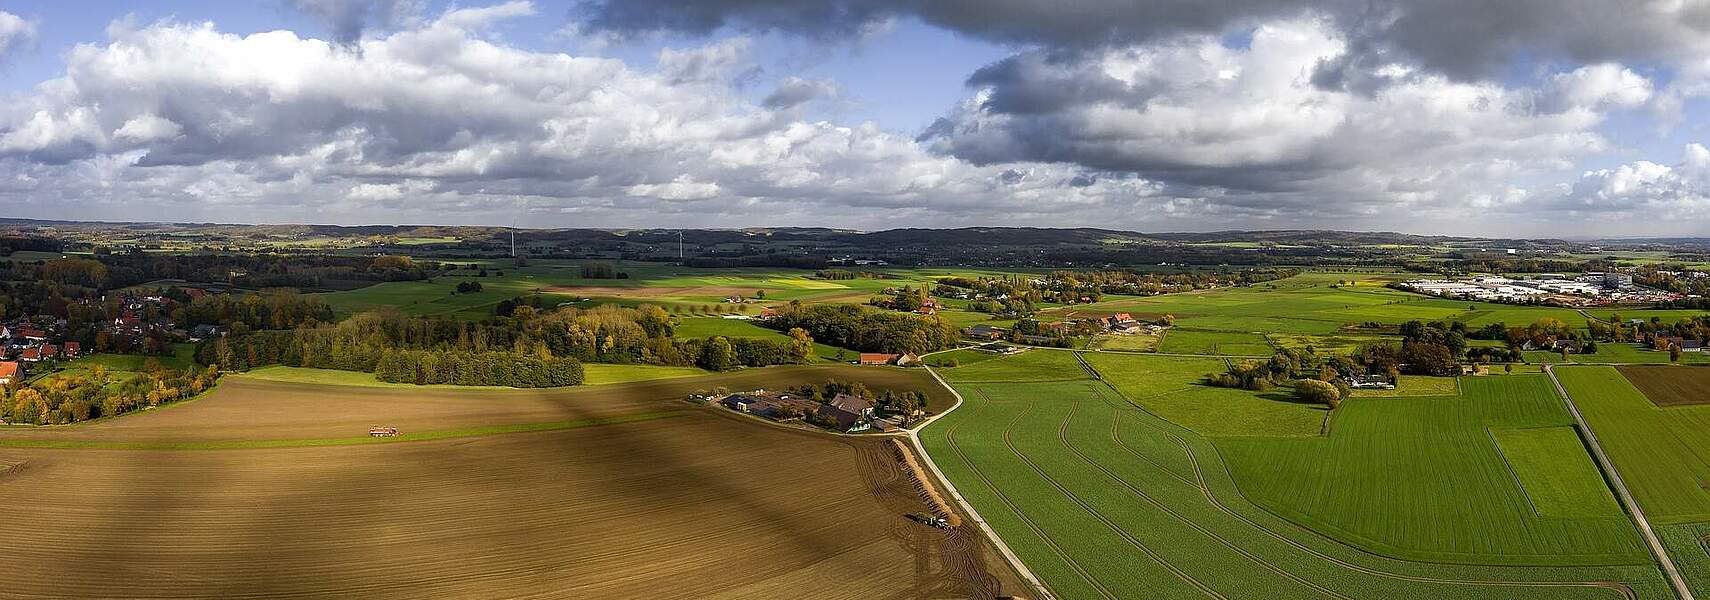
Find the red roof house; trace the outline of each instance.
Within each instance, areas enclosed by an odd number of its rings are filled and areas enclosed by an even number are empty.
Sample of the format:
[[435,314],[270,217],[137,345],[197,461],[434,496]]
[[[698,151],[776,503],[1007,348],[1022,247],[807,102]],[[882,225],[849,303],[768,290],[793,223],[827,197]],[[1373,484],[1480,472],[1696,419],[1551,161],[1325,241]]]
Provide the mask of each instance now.
[[0,384],[9,384],[13,378],[19,375],[20,371],[20,365],[16,362],[6,361],[0,363]]
[[880,365],[891,364],[901,356],[897,354],[881,353],[860,353],[858,363],[864,365]]

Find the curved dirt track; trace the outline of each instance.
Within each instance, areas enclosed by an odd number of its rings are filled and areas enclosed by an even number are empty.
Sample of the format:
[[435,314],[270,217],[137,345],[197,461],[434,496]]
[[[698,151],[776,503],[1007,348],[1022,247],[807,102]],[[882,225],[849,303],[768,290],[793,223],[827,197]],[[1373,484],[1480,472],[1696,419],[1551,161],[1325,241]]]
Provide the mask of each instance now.
[[[942,531],[911,522],[905,514],[929,509],[885,439],[842,438],[770,428],[712,408],[697,409],[670,398],[647,402],[619,399],[559,406],[570,418],[632,410],[683,409],[683,417],[576,429],[375,445],[231,450],[64,450],[0,448],[0,505],[23,517],[0,520],[0,540],[8,567],[0,570],[0,597],[251,598],[989,598],[1017,588],[1013,576],[992,568],[987,546],[964,528]],[[210,413],[180,407],[152,412],[156,418],[199,418]],[[155,435],[158,424],[120,429],[130,435]]]

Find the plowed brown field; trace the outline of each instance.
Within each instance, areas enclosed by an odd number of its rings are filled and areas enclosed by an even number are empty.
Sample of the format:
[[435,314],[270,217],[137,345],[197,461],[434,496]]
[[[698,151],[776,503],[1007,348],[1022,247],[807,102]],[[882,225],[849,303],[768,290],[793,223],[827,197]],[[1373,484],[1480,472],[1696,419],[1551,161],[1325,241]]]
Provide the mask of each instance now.
[[554,392],[423,391],[278,384],[232,378],[214,394],[191,403],[86,426],[0,432],[0,441],[13,437],[130,441],[318,438],[357,435],[378,422],[412,432],[681,410],[671,418],[582,428],[384,444],[254,449],[158,450],[0,448],[0,556],[0,597],[439,598],[846,598],[985,597],[1021,591],[970,527],[941,531],[911,522],[905,513],[930,510],[886,441],[785,430],[677,400],[684,391],[715,384],[752,388],[754,376],[787,383],[880,370],[802,369],[748,372],[721,380],[677,380]]
[[1662,407],[1686,405],[1710,404],[1710,368],[1663,365],[1624,365],[1616,368],[1621,374],[1655,404]]

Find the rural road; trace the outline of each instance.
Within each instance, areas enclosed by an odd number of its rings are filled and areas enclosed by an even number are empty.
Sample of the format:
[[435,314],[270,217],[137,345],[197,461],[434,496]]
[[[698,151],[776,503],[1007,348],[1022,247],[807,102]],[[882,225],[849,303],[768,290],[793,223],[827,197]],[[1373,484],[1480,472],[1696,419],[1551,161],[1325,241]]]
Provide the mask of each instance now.
[[907,430],[907,434],[916,452],[954,500],[987,537],[1015,570],[1042,600],[1057,600],[1044,585],[1013,552],[949,480],[926,451],[918,436],[918,432],[962,405],[965,399],[933,369],[922,361],[922,365],[940,385],[950,392],[956,401],[951,407],[930,417],[918,425]]
[[1632,517],[1677,594],[1681,600],[1695,600],[1691,591],[1624,483],[1602,449],[1593,432],[1584,420],[1573,401],[1554,373],[1550,365],[1545,365],[1543,369],[1566,404],[1589,445],[1598,464],[1614,487],[1621,501]]

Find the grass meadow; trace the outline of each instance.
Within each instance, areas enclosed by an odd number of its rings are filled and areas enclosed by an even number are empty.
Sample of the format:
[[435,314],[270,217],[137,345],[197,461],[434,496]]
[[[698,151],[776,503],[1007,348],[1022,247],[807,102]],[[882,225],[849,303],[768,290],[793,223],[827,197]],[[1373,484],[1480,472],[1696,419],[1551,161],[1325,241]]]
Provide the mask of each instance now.
[[1251,332],[1210,331],[1173,328],[1164,333],[1158,352],[1177,354],[1205,354],[1235,356],[1268,357],[1275,351],[1262,333]]

